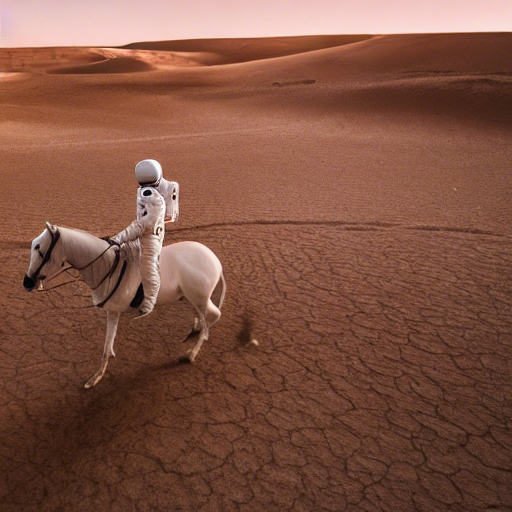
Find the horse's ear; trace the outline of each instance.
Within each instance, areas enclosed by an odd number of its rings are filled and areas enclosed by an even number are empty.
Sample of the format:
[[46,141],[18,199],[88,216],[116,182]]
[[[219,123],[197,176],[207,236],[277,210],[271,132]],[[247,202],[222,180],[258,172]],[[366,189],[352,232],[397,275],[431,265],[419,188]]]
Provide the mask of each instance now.
[[46,228],[51,232],[54,233],[56,232],[56,228],[50,223],[47,220],[46,224]]

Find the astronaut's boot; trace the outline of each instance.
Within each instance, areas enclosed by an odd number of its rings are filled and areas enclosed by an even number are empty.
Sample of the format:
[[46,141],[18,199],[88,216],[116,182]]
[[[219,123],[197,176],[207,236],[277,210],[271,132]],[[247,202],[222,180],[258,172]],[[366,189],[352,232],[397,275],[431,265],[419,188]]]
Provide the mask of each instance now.
[[139,315],[135,318],[141,318],[149,314],[153,311],[154,307],[154,304],[149,300],[145,298],[139,307]]

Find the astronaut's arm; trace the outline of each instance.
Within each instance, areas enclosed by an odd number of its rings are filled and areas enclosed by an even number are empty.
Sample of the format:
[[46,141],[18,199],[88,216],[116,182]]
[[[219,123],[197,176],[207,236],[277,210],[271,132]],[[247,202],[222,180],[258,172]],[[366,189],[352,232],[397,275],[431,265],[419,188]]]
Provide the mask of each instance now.
[[116,235],[113,239],[119,243],[123,243],[135,240],[141,237],[146,233],[154,233],[164,206],[160,197],[161,203],[153,204],[148,202],[145,207],[145,214],[139,219],[132,222],[127,228]]
[[113,240],[119,243],[123,243],[135,240],[141,237],[144,232],[146,228],[146,224],[138,220],[134,220],[129,226],[119,233],[113,237],[112,236]]

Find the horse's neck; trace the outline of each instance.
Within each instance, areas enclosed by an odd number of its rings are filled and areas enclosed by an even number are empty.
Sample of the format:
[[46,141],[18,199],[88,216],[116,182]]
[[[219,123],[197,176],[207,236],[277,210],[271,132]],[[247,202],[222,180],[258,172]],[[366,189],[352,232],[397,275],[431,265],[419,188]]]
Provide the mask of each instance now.
[[[88,233],[68,228],[59,228],[61,231],[61,235],[63,243],[63,248],[66,260],[75,268],[80,271],[86,281],[95,277],[98,273],[102,273],[111,266],[115,256],[114,251],[109,251],[103,252],[109,247],[107,242]],[[99,259],[98,257],[104,252],[104,253]]]

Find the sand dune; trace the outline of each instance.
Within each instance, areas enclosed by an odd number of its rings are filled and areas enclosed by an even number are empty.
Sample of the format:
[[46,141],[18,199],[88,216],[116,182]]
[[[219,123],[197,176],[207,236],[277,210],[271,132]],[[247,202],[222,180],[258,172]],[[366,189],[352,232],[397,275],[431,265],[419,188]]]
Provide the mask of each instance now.
[[361,72],[382,73],[512,73],[512,62],[509,55],[512,50],[512,39],[510,33],[501,33],[491,34],[483,33],[481,34],[420,34],[379,36],[350,47],[325,52],[324,64],[328,63],[348,66],[350,70]]
[[375,36],[309,36],[289,38],[233,39],[170,41],[131,44],[120,48],[20,48],[5,49],[0,52],[0,71],[13,71],[50,68],[67,63],[88,63],[115,57],[138,59],[154,65],[160,61],[162,65],[169,65],[174,58],[176,67],[190,65],[190,61],[204,66],[239,63],[285,57],[275,62],[275,66],[286,66],[283,62],[313,66],[317,72],[327,72],[327,76],[336,80],[340,78],[339,73],[349,76],[366,72],[373,75],[383,73],[435,74],[446,73],[512,74],[512,63],[510,57],[512,46],[510,34],[506,33],[476,34],[430,34]]
[[341,86],[361,86],[398,79],[397,88],[406,80],[423,79],[448,79],[452,84],[457,80],[504,83],[508,82],[512,74],[512,34],[444,34],[431,35],[376,36],[365,40],[331,48],[325,48],[304,53],[226,67],[215,67],[204,72],[220,80],[226,75],[226,81],[238,80],[245,85],[255,84],[262,85],[275,77],[278,82],[313,79],[318,83]]
[[[300,37],[195,40],[136,43],[117,48],[86,47],[80,48],[13,48],[0,51],[0,71],[31,71],[58,68],[74,63],[80,66],[85,63],[96,62],[105,58],[121,57],[141,60],[153,65],[167,66],[216,65],[270,58],[286,55],[307,52],[317,49],[348,44],[367,39],[373,36],[306,36]],[[82,72],[78,68],[77,73]]]
[[441,34],[437,35],[414,35],[380,36],[346,45],[299,54],[229,66],[206,69],[200,75],[198,70],[194,70],[199,80],[207,80],[228,87],[238,86],[244,98],[252,91],[260,96],[263,89],[272,85],[297,85],[300,89],[287,88],[286,93],[272,97],[265,92],[261,104],[269,103],[272,108],[283,108],[290,104],[292,109],[302,106],[308,112],[332,109],[367,111],[418,111],[424,114],[449,112],[462,118],[473,118],[508,124],[512,123],[512,34]]
[[[512,505],[511,395],[512,270],[512,34],[431,34],[147,42],[117,48],[0,49],[0,198],[6,217],[0,228],[0,488],[1,512],[147,510],[342,511],[388,510],[437,512],[510,509]],[[134,165],[143,158],[158,158],[167,178],[180,182],[180,220],[167,229],[165,243],[194,238],[212,248],[223,263],[228,286],[221,320],[213,327],[194,365],[177,365],[195,314],[183,301],[137,322],[121,321],[115,345],[116,356],[99,386],[85,393],[81,386],[100,364],[105,323],[103,311],[91,307],[86,287],[80,280],[47,292],[25,293],[21,284],[28,265],[30,241],[44,229],[45,220],[106,236],[118,232],[133,220],[135,192]]]
[[[331,109],[354,111],[416,111],[424,113],[450,112],[456,116],[509,124],[512,98],[512,39],[509,33],[491,34],[462,34],[367,36],[340,36],[230,40],[203,40],[139,43],[122,48],[106,48],[62,50],[62,62],[53,58],[60,53],[55,49],[34,51],[31,65],[27,64],[21,70],[71,75],[90,74],[99,75],[97,85],[107,94],[113,94],[111,108],[122,107],[130,98],[123,97],[131,90],[139,94],[171,94],[175,91],[221,100],[229,96],[232,100],[251,101],[271,109],[299,108],[314,115]],[[8,69],[8,62],[26,62],[30,50],[9,50],[9,58],[4,57],[3,69]],[[54,81],[51,85],[57,89],[63,85]],[[22,91],[26,99],[33,91]],[[86,87],[95,87],[94,82],[88,81]],[[71,66],[73,57],[78,62]]]

